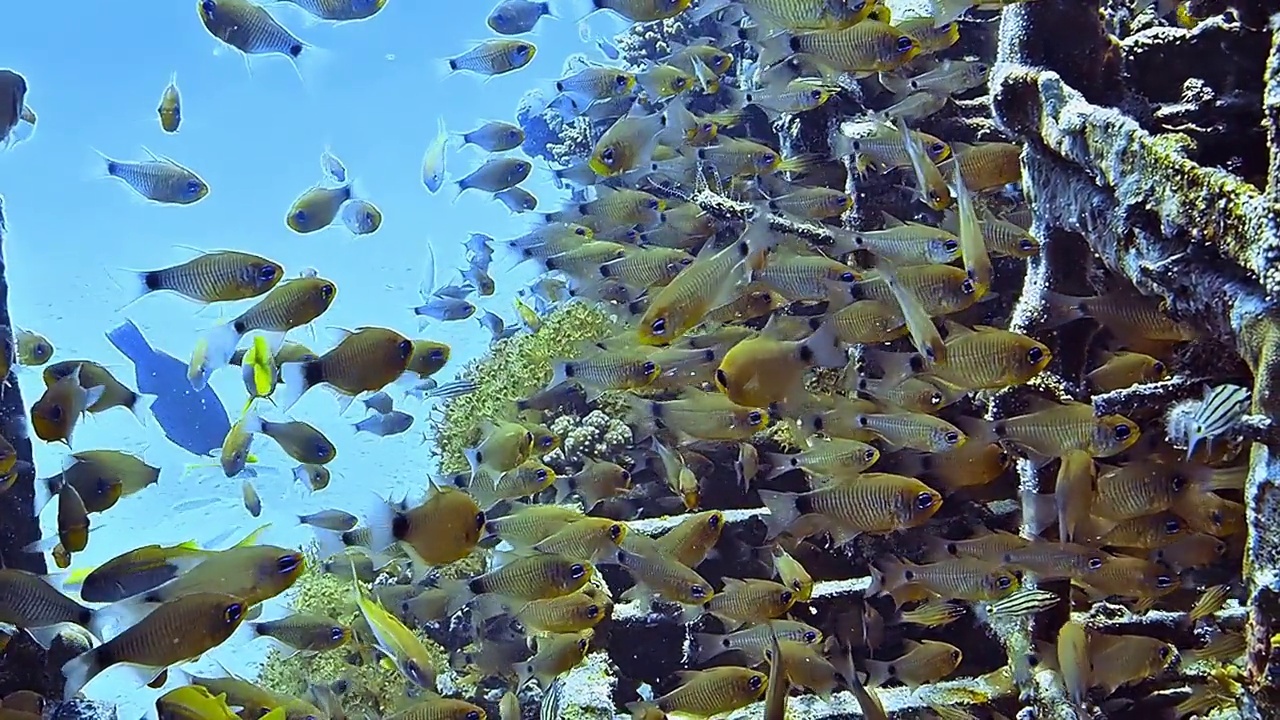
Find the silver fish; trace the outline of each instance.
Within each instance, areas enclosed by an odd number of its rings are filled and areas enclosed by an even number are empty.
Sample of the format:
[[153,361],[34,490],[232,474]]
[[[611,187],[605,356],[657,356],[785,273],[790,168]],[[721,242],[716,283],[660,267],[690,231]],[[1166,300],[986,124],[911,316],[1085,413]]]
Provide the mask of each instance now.
[[381,413],[390,413],[394,408],[393,398],[385,392],[380,391],[362,400],[368,410],[372,410]]
[[306,524],[338,532],[346,532],[357,526],[359,519],[355,516],[342,510],[328,509],[305,515],[298,516],[299,521]]
[[470,318],[476,311],[476,306],[465,300],[447,297],[434,297],[414,309],[416,315],[422,316],[441,321],[455,321]]
[[339,184],[343,184],[346,182],[347,172],[345,165],[337,156],[333,154],[330,148],[326,147],[323,151],[320,157],[320,163],[322,172],[325,178]]
[[157,203],[186,205],[194,203],[204,198],[210,191],[208,184],[191,170],[166,157],[159,156],[144,148],[150,159],[143,161],[119,161],[99,153],[109,176],[120,179],[142,197]]
[[532,31],[542,16],[552,16],[549,2],[536,2],[532,0],[502,0],[491,12],[486,21],[487,25],[495,32],[503,35],[517,35],[527,33]]
[[516,213],[530,212],[537,208],[538,200],[532,193],[519,187],[513,187],[495,194],[494,199],[501,201],[511,212]]
[[297,67],[298,61],[310,47],[279,23],[261,6],[248,0],[200,0],[199,11],[202,22],[210,34],[222,42],[247,55],[279,54],[287,56]]
[[526,160],[507,157],[495,157],[488,160],[478,168],[456,182],[460,193],[470,189],[477,189],[485,192],[496,193],[513,187],[528,178],[532,170],[532,164]]
[[477,128],[462,135],[463,145],[471,144],[491,153],[503,152],[517,148],[522,144],[525,138],[525,133],[519,126],[504,122],[496,121],[490,121]]

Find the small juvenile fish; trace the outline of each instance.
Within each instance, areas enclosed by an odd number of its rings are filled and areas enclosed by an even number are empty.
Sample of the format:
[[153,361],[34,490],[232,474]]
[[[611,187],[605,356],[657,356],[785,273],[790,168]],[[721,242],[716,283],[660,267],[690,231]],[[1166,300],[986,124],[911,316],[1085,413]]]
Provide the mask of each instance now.
[[351,530],[358,524],[359,520],[355,515],[339,510],[325,510],[299,517],[299,521],[312,526],[339,532],[345,532]]
[[525,132],[520,126],[505,122],[497,121],[490,121],[473,130],[462,134],[463,146],[471,144],[491,153],[504,152],[518,147],[525,141]]
[[295,232],[302,234],[315,232],[331,226],[337,218],[341,207],[353,198],[353,185],[349,183],[338,187],[315,186],[307,190],[293,202],[286,215],[286,225]]
[[458,56],[446,60],[449,72],[467,71],[486,76],[493,77],[521,69],[530,63],[538,50],[533,44],[526,41],[506,39],[492,39],[483,41],[470,50]]
[[532,170],[532,164],[526,160],[507,157],[495,157],[489,159],[477,169],[456,182],[460,194],[469,189],[475,189],[491,193],[501,192],[517,185],[529,177]]
[[1108,392],[1144,382],[1153,382],[1162,379],[1166,372],[1166,364],[1144,353],[1122,351],[1106,355],[1104,363],[1087,374],[1086,379],[1092,391],[1096,394]]
[[253,484],[247,478],[242,481],[242,498],[245,507],[254,518],[261,516],[262,506],[261,500]]
[[279,54],[289,58],[296,68],[306,52],[308,59],[315,52],[314,48],[300,40],[276,20],[261,6],[249,0],[199,0],[198,11],[202,22],[207,31],[217,39],[247,56],[254,55]]
[[284,276],[284,269],[280,264],[254,254],[232,251],[215,251],[202,254],[184,263],[155,270],[131,273],[136,285],[125,289],[132,300],[153,292],[170,291],[201,303],[228,302],[256,297],[273,289]]
[[41,366],[45,364],[53,357],[55,350],[51,342],[43,336],[32,331],[19,328],[15,330],[14,335],[15,346],[14,353],[19,364],[24,366],[31,367]]
[[789,470],[798,468],[811,475],[826,477],[847,477],[857,475],[876,463],[881,454],[874,446],[855,440],[828,438],[823,440],[811,441],[809,448],[794,454],[766,453],[765,460],[771,467],[769,477],[775,477]]
[[424,185],[430,193],[437,193],[444,185],[446,174],[446,166],[447,148],[449,136],[443,116],[437,118],[437,135],[425,152],[422,163],[422,180]]
[[143,147],[150,159],[141,161],[123,161],[113,159],[98,152],[108,176],[121,180],[140,196],[157,203],[168,204],[189,205],[202,200],[210,191],[209,185],[194,172],[171,159],[154,153]]
[[176,133],[179,129],[182,117],[180,93],[177,85],[176,71],[171,74],[170,81],[163,91],[157,110],[160,124],[163,131],[167,133]]
[[357,432],[365,432],[382,437],[400,434],[407,431],[412,425],[415,417],[405,412],[394,410],[390,412],[373,414],[354,425]]
[[57,519],[59,542],[68,554],[84,551],[87,546],[90,529],[90,520],[84,502],[72,483],[66,483],[59,493],[59,501]]
[[880,687],[890,680],[898,680],[913,689],[922,685],[938,681],[952,673],[962,660],[962,653],[958,648],[945,642],[926,640],[919,642],[904,640],[905,654],[891,661],[867,660],[866,665],[870,676],[867,684],[871,687]]
[[585,506],[589,510],[600,502],[623,492],[629,488],[631,483],[631,472],[614,463],[586,458],[582,469],[573,475],[558,476],[554,482],[557,492],[557,503],[572,494],[577,494]]
[[44,394],[32,405],[30,413],[32,426],[38,438],[46,442],[62,442],[70,446],[75,427],[82,415],[104,395],[105,388],[101,386],[85,389],[81,383],[79,366],[72,373],[59,380],[45,390]]
[[296,613],[274,621],[255,622],[250,626],[256,636],[271,637],[299,651],[320,652],[334,649],[347,643],[351,638],[351,629],[326,616],[307,613]]
[[414,340],[413,345],[413,351],[405,370],[423,379],[428,379],[444,367],[448,362],[451,355],[451,348],[446,344],[428,340]]
[[340,217],[343,224],[353,235],[360,236],[375,233],[380,227],[383,216],[381,210],[371,202],[356,197],[345,203],[341,208]]
[[494,199],[500,200],[512,213],[521,213],[530,212],[536,209],[538,205],[538,199],[530,192],[519,187],[512,187],[494,194]]
[[552,16],[549,2],[536,2],[532,0],[504,0],[495,6],[487,18],[486,23],[493,31],[503,35],[517,35],[531,32],[542,16]]
[[1211,443],[1215,437],[1222,435],[1229,431],[1250,407],[1250,392],[1247,388],[1226,384],[1207,389],[1199,405],[1191,415],[1184,430],[1180,428],[1188,447],[1186,456],[1189,460],[1202,440]]
[[549,689],[559,676],[580,664],[589,650],[592,631],[588,630],[582,633],[562,634],[536,638],[532,641],[536,654],[527,662],[516,667],[518,682],[522,685],[531,679],[536,679],[540,687]]
[[416,315],[446,322],[464,320],[473,316],[477,309],[475,305],[465,300],[445,297],[432,297],[423,304],[413,308]]
[[368,19],[377,13],[385,7],[387,0],[281,0],[296,5],[317,18],[322,20],[342,22]]
[[322,173],[325,178],[330,181],[339,184],[343,184],[347,182],[347,170],[344,163],[336,156],[327,145],[322,152],[319,160]]
[[555,84],[556,92],[571,94],[588,104],[594,102],[624,96],[630,93],[636,84],[636,78],[632,73],[612,67],[591,65],[579,70],[576,74],[558,80]]
[[319,491],[325,489],[329,484],[331,475],[331,471],[323,465],[301,464],[294,469],[293,474],[295,479],[305,484],[313,491]]

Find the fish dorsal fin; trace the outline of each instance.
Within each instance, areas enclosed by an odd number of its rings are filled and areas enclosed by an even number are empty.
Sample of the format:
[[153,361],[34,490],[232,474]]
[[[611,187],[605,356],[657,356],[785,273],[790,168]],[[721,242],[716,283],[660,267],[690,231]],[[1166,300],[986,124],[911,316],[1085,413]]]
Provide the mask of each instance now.
[[976,330],[950,319],[944,319],[943,323],[946,330],[948,338],[962,336],[972,334],[976,332]]
[[262,533],[266,531],[272,524],[267,523],[249,533],[245,538],[232,547],[237,548],[247,547],[256,543]]
[[881,215],[884,222],[885,228],[897,227],[905,225],[906,223],[900,219],[882,210]]

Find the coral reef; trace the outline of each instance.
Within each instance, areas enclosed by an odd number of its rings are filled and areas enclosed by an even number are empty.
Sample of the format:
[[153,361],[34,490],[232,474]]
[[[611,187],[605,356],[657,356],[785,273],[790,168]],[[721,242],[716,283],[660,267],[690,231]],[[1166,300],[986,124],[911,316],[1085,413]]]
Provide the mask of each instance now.
[[599,339],[609,334],[614,325],[614,319],[602,309],[590,304],[569,301],[546,316],[537,332],[518,335],[495,343],[487,355],[465,367],[460,376],[475,383],[477,387],[475,391],[450,401],[444,406],[443,416],[438,423],[434,450],[440,459],[440,471],[446,475],[468,469],[463,451],[477,441],[479,430],[477,423],[482,419],[499,417],[514,406],[515,401],[542,387],[551,377],[550,363],[578,341]]
[[560,440],[560,446],[546,455],[542,460],[559,472],[572,467],[580,467],[584,458],[615,460],[622,451],[630,446],[632,439],[632,430],[625,422],[599,409],[595,409],[582,417],[571,414],[560,415],[551,422],[550,429]]

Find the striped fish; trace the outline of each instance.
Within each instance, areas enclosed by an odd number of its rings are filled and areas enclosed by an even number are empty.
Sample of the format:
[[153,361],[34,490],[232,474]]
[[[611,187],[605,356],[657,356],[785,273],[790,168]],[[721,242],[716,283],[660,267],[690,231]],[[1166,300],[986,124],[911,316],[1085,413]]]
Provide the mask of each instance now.
[[1005,597],[983,605],[983,609],[988,617],[1018,618],[1032,616],[1049,609],[1058,603],[1061,599],[1058,594],[1047,590],[1026,588],[1013,593]]
[[1250,392],[1247,388],[1228,384],[1207,389],[1203,398],[1191,417],[1187,433],[1188,448],[1187,459],[1191,457],[1200,441],[1205,440],[1211,443],[1213,439],[1230,431],[1248,409],[1250,405]]

